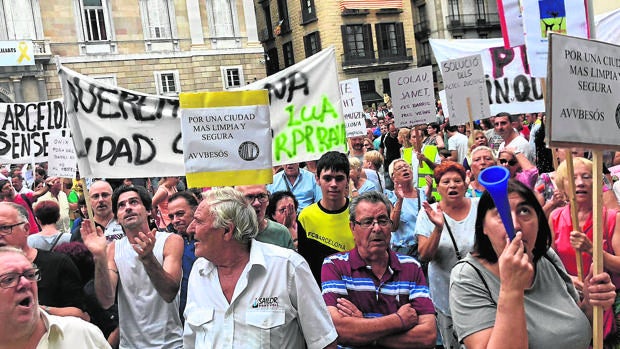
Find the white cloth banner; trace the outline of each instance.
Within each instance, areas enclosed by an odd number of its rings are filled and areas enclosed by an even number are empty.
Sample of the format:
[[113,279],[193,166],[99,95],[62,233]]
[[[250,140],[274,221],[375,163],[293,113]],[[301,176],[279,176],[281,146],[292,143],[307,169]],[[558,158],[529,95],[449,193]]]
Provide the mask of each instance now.
[[342,99],[343,116],[345,121],[346,133],[346,138],[361,136],[366,136],[366,128],[365,117],[358,78],[340,81],[340,91]]
[[60,67],[59,72],[65,104],[78,160],[78,166],[82,176],[89,177],[123,178],[128,177],[175,176],[184,175],[184,169],[178,99],[144,94],[99,83],[95,80],[64,67]]
[[613,11],[602,14],[595,16],[596,30],[596,40],[598,40],[615,44],[620,44],[620,8]]
[[271,126],[274,135],[273,146],[273,166],[290,163],[315,160],[328,151],[346,151],[346,135],[341,103],[334,48],[329,47],[296,64],[266,78],[245,86],[240,89],[245,90],[268,89],[270,94],[270,106]]
[[33,158],[37,162],[43,162],[48,160],[50,139],[52,136],[69,137],[70,133],[64,106],[62,100],[51,100],[31,103],[0,103],[0,163],[31,163]]
[[530,76],[526,58],[525,46],[520,46],[506,49],[503,44],[503,39],[467,39],[451,40],[429,39],[436,60],[440,63],[446,60],[477,54],[481,54],[485,75],[485,81],[490,104],[491,115],[495,115],[500,112],[506,112],[514,114],[523,113],[543,112],[545,110],[543,98],[541,80]]
[[532,76],[543,78],[547,76],[548,34],[549,31],[581,37],[588,37],[587,28],[585,1],[565,0],[521,0],[523,7],[523,24],[525,35],[525,44],[527,48],[527,58],[530,65]]

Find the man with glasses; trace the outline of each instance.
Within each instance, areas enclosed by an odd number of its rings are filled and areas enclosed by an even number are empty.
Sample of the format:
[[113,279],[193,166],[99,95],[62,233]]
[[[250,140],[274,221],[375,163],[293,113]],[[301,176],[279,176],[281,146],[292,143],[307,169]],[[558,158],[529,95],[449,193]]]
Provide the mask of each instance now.
[[[89,191],[89,196],[90,202],[93,212],[95,225],[101,227],[108,243],[115,240],[119,240],[125,236],[123,229],[114,216],[112,209],[112,195],[113,191],[111,185],[106,181],[102,180],[98,180],[91,185]],[[81,224],[72,230],[72,241],[82,241],[80,233]]]
[[318,288],[313,287],[313,279],[305,260],[294,251],[254,240],[258,230],[256,216],[247,202],[247,196],[260,194],[242,194],[229,186],[208,191],[196,211],[187,232],[195,235],[197,259],[190,273],[183,340],[185,349],[202,348],[256,348],[267,349],[300,348],[318,349],[327,347],[335,348],[336,332]]
[[412,257],[395,253],[389,249],[391,234],[391,204],[385,195],[374,191],[370,191],[362,194],[354,199],[350,207],[350,225],[355,241],[355,247],[349,251],[333,255],[325,259],[322,269],[322,294],[339,335],[338,344],[344,346],[363,346],[425,348],[434,348],[436,339],[435,310],[431,300],[428,286],[419,263]]
[[100,305],[105,309],[110,307],[118,296],[118,304],[120,339],[120,348],[153,348],[170,349],[182,348],[182,328],[179,312],[179,289],[182,277],[181,259],[183,252],[183,239],[178,235],[162,231],[150,230],[148,220],[152,206],[151,196],[143,186],[121,186],[112,194],[112,210],[126,233],[125,237],[108,244],[103,231],[100,227],[93,229],[90,220],[85,220],[80,229],[84,243],[92,253],[95,263],[95,292]]
[[39,266],[43,278],[38,283],[39,297],[38,301],[47,313],[60,316],[72,316],[88,318],[84,311],[84,295],[79,271],[71,259],[64,254],[32,248],[26,243],[30,228],[28,220],[28,214],[25,208],[19,204],[8,202],[0,202],[0,247],[9,246],[21,249],[29,261]]
[[51,315],[41,309],[39,303],[37,281],[41,280],[41,274],[39,270],[26,256],[22,250],[13,247],[3,246],[0,250],[0,323],[0,348],[70,348],[111,348],[101,332],[96,326],[75,317],[62,317]]
[[324,258],[334,253],[347,251],[354,247],[354,240],[348,222],[349,208],[348,189],[350,170],[349,160],[345,154],[335,151],[330,151],[321,156],[317,163],[317,181],[322,191],[322,199],[318,202],[303,209],[298,218],[298,251],[307,261],[318,285],[320,285],[321,266]]
[[269,195],[265,185],[248,185],[234,187],[243,194],[247,201],[252,207],[256,213],[257,219],[258,219],[259,231],[255,239],[259,241],[276,245],[286,248],[294,249],[294,244],[292,240],[291,235],[288,230],[284,225],[273,221],[266,218],[266,211],[269,201]]

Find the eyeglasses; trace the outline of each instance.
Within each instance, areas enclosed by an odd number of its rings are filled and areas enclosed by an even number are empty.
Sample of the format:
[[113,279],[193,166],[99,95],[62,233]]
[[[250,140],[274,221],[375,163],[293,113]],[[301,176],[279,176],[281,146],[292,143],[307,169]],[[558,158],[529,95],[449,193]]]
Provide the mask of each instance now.
[[39,281],[41,278],[39,269],[35,267],[36,268],[29,269],[21,273],[11,272],[13,273],[7,273],[0,275],[0,287],[5,289],[9,288],[13,288],[17,286],[21,277],[25,277],[28,281],[33,282]]
[[500,159],[499,160],[500,164],[503,164],[501,165],[508,163],[509,166],[513,166],[517,164],[517,161],[513,159],[514,160]]
[[257,198],[260,203],[264,203],[268,201],[269,199],[269,195],[265,193],[262,193],[254,195],[251,194],[245,195],[245,198],[247,202],[251,204],[252,203],[253,203]]
[[6,235],[10,235],[12,234],[12,230],[13,228],[22,224],[26,223],[24,220],[23,222],[19,222],[11,225],[1,226],[0,227],[0,235],[4,236]]
[[408,165],[400,165],[402,166],[395,167],[394,170],[396,171],[400,171],[406,169],[410,169],[412,168]]
[[364,219],[360,221],[353,220],[354,223],[358,225],[362,228],[364,229],[368,229],[374,226],[375,223],[379,225],[381,227],[386,227],[392,224],[392,222],[389,218],[385,217],[380,217],[375,220],[374,218],[370,218]]

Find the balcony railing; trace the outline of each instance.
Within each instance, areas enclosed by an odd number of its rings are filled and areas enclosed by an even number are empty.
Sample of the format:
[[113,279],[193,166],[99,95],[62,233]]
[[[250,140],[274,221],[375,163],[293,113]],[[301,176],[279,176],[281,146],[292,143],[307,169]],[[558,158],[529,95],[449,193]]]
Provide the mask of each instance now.
[[416,38],[421,38],[428,37],[430,34],[430,30],[429,21],[427,20],[423,20],[418,23],[414,25],[414,34]]
[[49,40],[33,40],[33,45],[35,60],[37,59],[41,59],[43,60],[52,58],[52,54]]
[[413,62],[412,50],[411,48],[397,47],[397,48],[373,51],[368,50],[351,52],[346,53],[342,55],[342,63],[343,67],[362,66],[383,65],[390,64],[409,63]]
[[448,30],[471,29],[486,29],[499,28],[500,23],[498,14],[494,13],[488,13],[484,14],[472,14],[450,15],[446,16],[446,22]]

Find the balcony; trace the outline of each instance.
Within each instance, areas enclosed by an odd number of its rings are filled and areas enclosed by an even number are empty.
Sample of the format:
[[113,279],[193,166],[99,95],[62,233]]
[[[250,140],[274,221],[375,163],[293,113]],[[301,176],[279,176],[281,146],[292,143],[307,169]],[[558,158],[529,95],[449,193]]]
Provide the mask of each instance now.
[[476,29],[488,30],[493,29],[500,29],[499,15],[495,13],[488,13],[486,14],[470,14],[452,15],[446,16],[446,25],[447,29],[453,31],[457,30]]
[[420,39],[427,38],[430,34],[430,26],[428,21],[427,20],[423,20],[418,23],[414,25],[414,34],[416,38],[416,39]]
[[50,44],[49,40],[32,40],[33,44],[34,54],[35,60],[39,60],[48,61],[51,59],[52,55]]
[[350,72],[363,70],[366,71],[379,71],[387,69],[407,68],[413,61],[412,48],[397,48],[384,50],[370,51],[361,51],[349,52],[342,55],[342,67],[344,71]]

